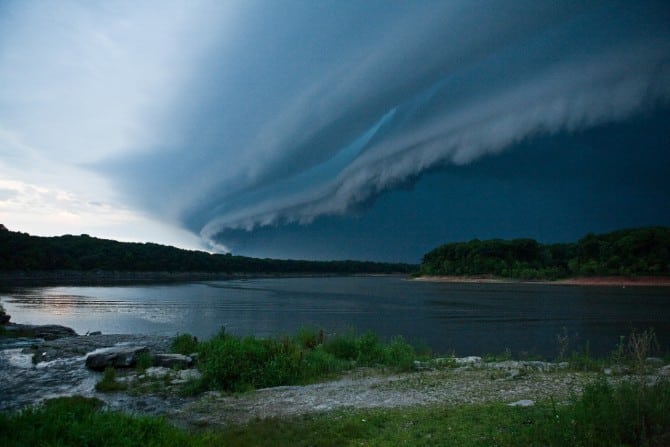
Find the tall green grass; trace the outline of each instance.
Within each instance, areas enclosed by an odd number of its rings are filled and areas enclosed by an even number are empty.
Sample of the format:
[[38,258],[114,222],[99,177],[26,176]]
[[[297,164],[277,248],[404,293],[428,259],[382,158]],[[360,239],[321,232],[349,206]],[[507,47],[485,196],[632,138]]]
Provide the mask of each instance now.
[[356,366],[382,366],[404,371],[410,370],[417,355],[413,347],[400,337],[396,337],[386,343],[370,331],[357,336],[351,331],[342,335],[326,337],[322,330],[303,328],[295,336],[274,338],[239,337],[230,335],[223,330],[210,340],[193,344],[193,338],[185,334],[176,339],[173,349],[179,352],[194,351],[199,355],[197,365],[203,376],[196,389],[214,389],[238,392],[258,388],[309,383],[323,379]]

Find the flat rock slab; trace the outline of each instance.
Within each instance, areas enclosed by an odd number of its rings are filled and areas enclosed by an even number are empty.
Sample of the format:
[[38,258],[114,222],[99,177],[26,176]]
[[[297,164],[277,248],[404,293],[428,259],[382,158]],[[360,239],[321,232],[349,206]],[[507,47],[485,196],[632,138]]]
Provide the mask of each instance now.
[[140,354],[149,352],[148,348],[144,346],[116,346],[118,347],[103,348],[95,350],[87,355],[85,363],[87,368],[97,371],[102,371],[108,367],[123,368],[134,367],[137,363],[137,359]]
[[47,340],[53,340],[66,337],[78,336],[78,334],[71,328],[59,325],[33,325],[10,323],[3,325],[4,331],[13,332],[27,338],[37,338]]

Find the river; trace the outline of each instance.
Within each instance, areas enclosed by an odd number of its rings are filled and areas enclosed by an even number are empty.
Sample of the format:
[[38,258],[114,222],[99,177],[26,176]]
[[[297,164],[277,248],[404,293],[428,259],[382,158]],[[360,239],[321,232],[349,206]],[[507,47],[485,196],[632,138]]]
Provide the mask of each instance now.
[[227,332],[238,335],[272,336],[292,333],[304,326],[323,328],[326,334],[371,330],[386,338],[398,335],[437,354],[477,355],[510,351],[515,356],[534,355],[552,357],[557,353],[556,335],[568,334],[573,348],[582,347],[588,342],[592,353],[602,355],[612,352],[620,337],[636,330],[654,329],[665,350],[670,346],[670,287],[629,287],[585,286],[519,283],[434,283],[413,281],[398,277],[305,277],[108,286],[8,287],[0,288],[0,301],[16,323],[59,324],[71,327],[81,334],[91,331],[165,335],[189,333],[206,340],[224,327]]

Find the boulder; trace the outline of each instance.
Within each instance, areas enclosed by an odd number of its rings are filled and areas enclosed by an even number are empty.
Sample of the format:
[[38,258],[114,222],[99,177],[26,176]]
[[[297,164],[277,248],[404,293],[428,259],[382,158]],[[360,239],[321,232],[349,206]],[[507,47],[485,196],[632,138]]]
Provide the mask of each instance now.
[[0,312],[0,324],[4,325],[5,324],[9,323],[11,316],[2,312]]
[[148,349],[143,346],[122,346],[122,347],[100,348],[86,355],[86,367],[96,371],[102,371],[108,367],[123,368],[132,367],[136,365],[138,356],[143,353],[147,353]]
[[161,353],[153,356],[153,360],[154,366],[164,367],[171,368],[175,367],[182,368],[187,368],[193,365],[193,359],[188,356],[180,354]]

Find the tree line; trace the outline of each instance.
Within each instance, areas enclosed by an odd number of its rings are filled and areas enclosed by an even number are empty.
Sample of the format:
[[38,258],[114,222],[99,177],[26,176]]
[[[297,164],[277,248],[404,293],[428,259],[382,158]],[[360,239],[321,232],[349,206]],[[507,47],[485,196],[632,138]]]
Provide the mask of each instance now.
[[580,276],[670,276],[670,227],[648,227],[620,230],[604,234],[588,234],[575,243],[542,244],[533,239],[493,240],[475,240],[442,245],[424,255],[420,268],[420,275],[489,275],[522,279],[555,279]]
[[68,235],[53,237],[41,237],[19,232],[10,231],[0,223],[0,271],[24,271],[91,270],[137,272],[207,272],[229,274],[244,273],[293,274],[303,273],[312,274],[401,273],[408,273],[416,269],[415,265],[396,263],[387,263],[345,260],[341,261],[319,261],[264,259],[226,254],[213,254],[201,251],[188,250],[152,243],[128,243],[82,235]]

